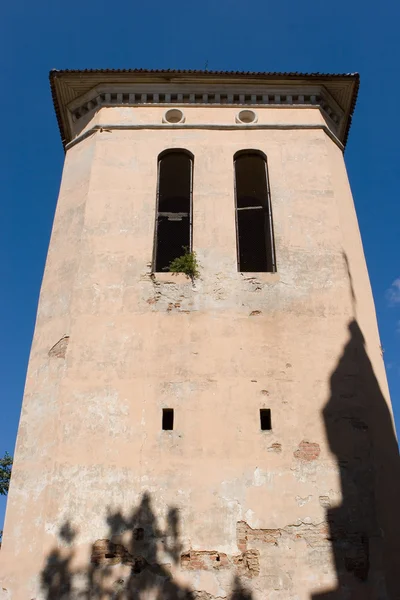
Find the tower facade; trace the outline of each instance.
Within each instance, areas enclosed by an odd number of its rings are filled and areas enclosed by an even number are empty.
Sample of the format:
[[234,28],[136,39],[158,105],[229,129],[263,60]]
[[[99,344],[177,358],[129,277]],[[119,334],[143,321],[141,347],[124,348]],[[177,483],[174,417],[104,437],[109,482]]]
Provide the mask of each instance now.
[[49,77],[66,157],[41,293],[24,397],[0,559],[2,598],[13,600],[65,598],[291,600],[346,598],[397,598],[398,533],[396,523],[398,456],[373,300],[343,155],[358,88],[358,75],[253,74],[138,70],[134,71],[53,71]]

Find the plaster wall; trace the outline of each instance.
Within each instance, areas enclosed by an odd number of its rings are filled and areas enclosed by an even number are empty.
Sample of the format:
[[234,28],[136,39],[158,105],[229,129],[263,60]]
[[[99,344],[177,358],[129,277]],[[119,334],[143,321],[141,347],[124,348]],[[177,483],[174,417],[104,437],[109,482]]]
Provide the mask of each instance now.
[[[371,291],[342,152],[322,129],[267,130],[238,128],[230,131],[190,129],[189,121],[232,122],[237,109],[185,108],[188,128],[97,131],[68,150],[41,293],[28,372],[1,555],[3,597],[16,600],[53,598],[43,575],[51,555],[66,561],[71,577],[70,599],[84,589],[95,542],[108,539],[129,547],[129,514],[146,504],[142,554],[150,564],[145,535],[155,538],[160,583],[168,570],[182,590],[192,590],[200,600],[231,596],[238,575],[253,599],[302,600],[328,597],[329,591],[353,585],[360,598],[388,598],[382,558],[385,552],[378,513],[386,502],[368,499],[359,534],[375,540],[368,552],[368,582],[335,549],[329,531],[329,512],[346,504],[340,460],[354,456],[368,457],[369,483],[375,489],[374,469],[382,458],[371,451],[375,402],[394,438],[388,393]],[[194,283],[181,275],[151,273],[157,176],[157,155],[167,148],[185,148],[194,154],[193,209],[193,246],[199,259],[201,275]],[[277,274],[237,273],[236,255],[233,154],[245,148],[262,150],[268,158],[278,270]],[[352,411],[337,435],[331,428],[335,378],[356,335],[357,355],[351,359],[365,390],[368,364],[380,395],[364,402],[357,396]],[[86,124],[160,121],[165,109],[149,108],[103,108]],[[260,109],[259,122],[322,123],[318,109]],[[104,579],[113,591],[130,579],[131,566],[122,560],[110,566],[105,558],[96,572],[108,567]],[[174,431],[161,431],[161,412],[166,407],[175,409]],[[272,432],[259,431],[259,409],[272,409]],[[338,458],[336,435],[351,440]],[[170,528],[171,509],[176,516],[175,534]],[[146,587],[143,598],[154,598],[154,590]],[[352,418],[363,422],[361,438]],[[157,536],[151,518],[166,535]],[[208,553],[220,552],[219,566]],[[117,526],[109,516],[124,515]],[[73,534],[61,535],[67,523]],[[178,552],[168,551],[171,538]]]
[[[195,106],[187,105],[180,107],[175,104],[159,106],[146,105],[134,107],[105,107],[92,111],[77,121],[71,121],[71,126],[75,137],[96,125],[120,125],[124,126],[162,125],[165,112],[172,108],[181,108],[184,113],[186,127],[213,125],[234,126],[236,123],[235,119],[239,112],[243,110],[243,106],[231,106],[223,108],[216,106]],[[258,117],[257,125],[278,125],[316,126],[326,124],[319,107],[301,106],[296,108],[292,106],[270,107],[257,107],[250,106],[245,107],[256,112]]]

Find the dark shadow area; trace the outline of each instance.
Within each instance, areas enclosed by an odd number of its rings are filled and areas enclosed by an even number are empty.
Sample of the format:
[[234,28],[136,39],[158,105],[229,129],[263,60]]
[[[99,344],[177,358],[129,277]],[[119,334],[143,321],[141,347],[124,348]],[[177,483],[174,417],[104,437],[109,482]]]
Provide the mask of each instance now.
[[[174,507],[169,508],[164,529],[160,528],[151,503],[150,495],[145,492],[138,507],[132,510],[130,516],[125,516],[121,511],[109,512],[107,519],[108,530],[107,538],[97,540],[93,543],[90,564],[78,571],[72,564],[75,555],[74,546],[78,534],[67,521],[59,531],[60,547],[52,551],[47,558],[41,577],[41,584],[46,600],[70,599],[101,600],[136,600],[148,598],[159,600],[213,600],[212,596],[202,591],[194,591],[174,579],[173,574],[174,567],[180,565],[182,550],[178,509]],[[252,595],[235,576],[232,593],[228,600],[252,600]]]
[[77,533],[72,527],[70,523],[66,522],[61,527],[58,535],[61,542],[69,545],[66,547],[56,548],[51,551],[47,558],[46,565],[41,574],[41,583],[42,589],[46,591],[46,599],[59,598],[66,599],[71,597],[72,587],[72,567],[71,563],[74,555],[73,549],[70,548],[75,538]]
[[329,446],[336,457],[340,475],[342,501],[339,506],[327,507],[326,515],[337,578],[337,589],[328,592],[312,595],[313,600],[382,600],[386,599],[395,600],[400,598],[400,467],[398,445],[389,410],[380,388],[366,350],[364,337],[356,320],[349,322],[349,338],[330,380],[330,398],[323,412]]
[[239,578],[239,577],[236,576],[234,580],[234,585],[232,593],[230,597],[230,600],[252,600],[252,595],[250,591],[245,588]]

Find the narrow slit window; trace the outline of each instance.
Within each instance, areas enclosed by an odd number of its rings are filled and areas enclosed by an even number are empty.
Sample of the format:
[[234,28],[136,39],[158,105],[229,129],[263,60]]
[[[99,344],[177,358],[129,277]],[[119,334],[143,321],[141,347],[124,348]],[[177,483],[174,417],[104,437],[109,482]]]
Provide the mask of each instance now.
[[157,206],[154,257],[154,270],[158,272],[167,271],[171,262],[185,253],[185,248],[192,251],[192,183],[193,159],[190,154],[182,150],[166,151],[159,157],[158,170]]
[[163,409],[162,418],[162,429],[165,430],[173,430],[174,420],[174,410],[169,408],[165,408],[167,409]]
[[270,430],[272,429],[271,418],[271,410],[269,409],[260,409],[260,424],[261,430],[266,431]]
[[263,155],[254,151],[246,151],[236,154],[234,159],[235,173],[236,218],[237,250],[238,270],[242,272],[276,272],[276,266],[271,205],[268,181],[267,164]]

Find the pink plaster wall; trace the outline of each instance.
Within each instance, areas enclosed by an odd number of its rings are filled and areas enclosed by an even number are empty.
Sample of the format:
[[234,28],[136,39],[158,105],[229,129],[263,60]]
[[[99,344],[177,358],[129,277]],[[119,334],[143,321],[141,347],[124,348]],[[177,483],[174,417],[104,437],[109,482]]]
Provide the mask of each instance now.
[[[129,547],[131,532],[126,520],[150,494],[151,510],[161,529],[168,531],[167,513],[176,507],[180,534],[173,538],[179,554],[168,552],[168,534],[163,541],[144,517],[145,533],[156,539],[158,572],[152,578],[160,582],[170,570],[178,590],[193,590],[199,600],[231,596],[236,574],[253,599],[302,600],[325,597],[347,584],[357,598],[385,598],[382,527],[385,497],[369,499],[356,487],[350,494],[337,462],[347,456],[349,467],[375,489],[376,475],[365,475],[354,455],[378,470],[384,461],[397,468],[390,444],[383,454],[370,449],[379,445],[374,414],[380,414],[388,438],[394,436],[387,387],[371,291],[342,152],[322,129],[282,130],[159,129],[97,131],[68,150],[40,299],[28,373],[1,554],[2,597],[12,600],[76,597],[86,586],[93,543],[110,538]],[[158,153],[177,146],[194,153],[193,238],[202,274],[194,284],[182,276],[151,275]],[[268,156],[278,270],[276,275],[237,273],[232,155],[244,148],[259,149]],[[368,549],[369,575],[366,583],[336,550],[329,531],[329,515],[352,502],[365,504],[359,526],[372,541]],[[124,122],[160,123],[161,108],[102,108],[87,125]],[[65,597],[40,584],[49,554],[68,565],[72,587]],[[260,109],[259,122],[325,123],[317,109]],[[131,597],[110,595],[130,581],[131,565],[121,560],[106,572],[101,565],[94,573],[108,592],[92,598]],[[351,413],[337,412],[344,426],[334,427],[337,378],[344,381],[352,367],[360,381],[350,395]],[[237,111],[226,108],[194,108],[186,111],[187,121],[230,122]],[[241,551],[239,528],[247,532],[247,550],[254,550],[260,569],[237,566]],[[191,551],[215,551],[227,555],[223,567],[195,553],[183,562],[180,556]],[[161,431],[161,408],[175,408],[174,432]],[[259,431],[259,408],[272,409],[272,432]],[[120,510],[126,523],[110,533],[106,516]],[[58,534],[65,521],[74,529],[73,542]],[[70,336],[58,353],[48,353],[63,336]],[[154,583],[144,589],[142,598],[155,598]],[[362,422],[362,434],[350,428],[354,418]],[[364,404],[360,388],[371,392]],[[149,563],[148,549],[138,547]],[[250,530],[272,530],[276,533],[254,533]],[[349,439],[344,448],[335,439]]]

